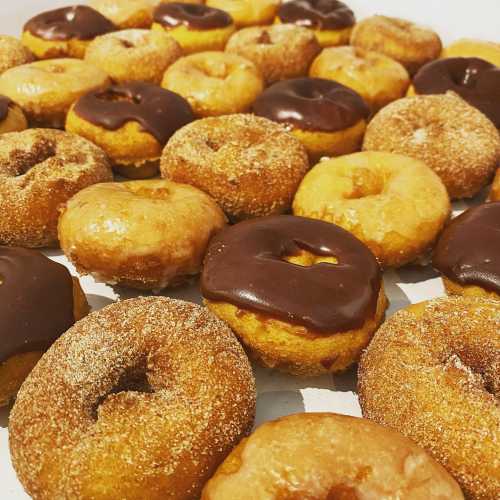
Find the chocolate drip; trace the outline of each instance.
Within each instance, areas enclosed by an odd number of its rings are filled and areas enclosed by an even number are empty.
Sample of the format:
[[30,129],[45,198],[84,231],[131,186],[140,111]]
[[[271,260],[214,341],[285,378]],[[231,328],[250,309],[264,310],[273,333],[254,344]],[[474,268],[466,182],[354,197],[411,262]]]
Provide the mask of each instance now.
[[[322,221],[292,216],[270,216],[257,219],[245,221],[221,231],[211,242],[205,261],[201,282],[203,296],[211,300],[228,302],[242,308],[265,314],[293,324],[302,325],[314,331],[328,333],[346,331],[361,327],[369,317],[375,313],[381,282],[381,270],[375,258],[368,248],[350,233],[335,225]],[[306,267],[287,262],[284,257],[298,256],[303,250],[318,256],[328,256],[336,258],[338,263],[320,263]]]
[[8,114],[10,105],[12,104],[12,101],[8,97],[0,95],[0,121],[1,121],[5,120]]
[[154,10],[154,21],[165,27],[172,28],[182,25],[194,30],[206,30],[222,28],[229,26],[233,23],[231,16],[223,10],[209,7],[205,5],[174,2],[161,4]]
[[433,263],[434,267],[449,279],[462,285],[475,285],[500,294],[500,202],[493,202],[475,207],[468,210],[453,220],[442,233],[434,252]]
[[337,0],[291,0],[293,1],[282,4],[278,12],[278,18],[284,23],[290,23],[309,28],[320,30],[337,30],[350,27],[355,24],[355,17],[353,12],[343,3]]
[[0,246],[0,362],[4,362],[14,355],[34,351],[44,351],[63,333],[74,324],[73,299],[73,285],[71,275],[65,267],[49,259],[39,252],[26,249]]
[[163,146],[177,130],[195,119],[194,115],[188,102],[179,95],[155,85],[138,82],[132,82],[121,85],[113,85],[104,90],[91,92],[80,98],[75,105],[74,110],[77,115],[93,124],[109,130],[116,130],[130,121],[137,121],[144,130],[154,136]]
[[263,92],[254,103],[253,110],[255,114],[281,123],[286,123],[296,126],[301,129],[316,131],[333,132],[345,129],[369,116],[369,108],[358,93],[334,81],[316,78],[297,78],[276,83]]
[[413,80],[414,88],[418,94],[440,94],[451,90],[458,94],[470,104],[480,110],[494,123],[496,127],[500,129],[500,68],[488,62],[478,58],[465,58],[457,57],[437,60],[427,64],[418,71]]

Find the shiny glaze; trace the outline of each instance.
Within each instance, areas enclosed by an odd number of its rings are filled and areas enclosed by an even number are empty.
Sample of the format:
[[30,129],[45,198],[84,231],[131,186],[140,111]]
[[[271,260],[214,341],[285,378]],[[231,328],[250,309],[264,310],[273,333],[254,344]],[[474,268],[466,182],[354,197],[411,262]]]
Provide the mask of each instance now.
[[161,4],[155,9],[154,16],[154,21],[167,28],[174,28],[182,25],[193,30],[206,30],[222,28],[229,26],[233,23],[231,16],[223,10],[209,7],[205,5],[175,2]]

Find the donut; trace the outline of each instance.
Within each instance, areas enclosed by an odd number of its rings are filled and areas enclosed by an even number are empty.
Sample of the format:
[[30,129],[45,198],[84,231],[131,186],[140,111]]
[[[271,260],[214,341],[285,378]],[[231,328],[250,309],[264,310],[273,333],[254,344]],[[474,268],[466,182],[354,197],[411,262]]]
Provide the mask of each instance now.
[[412,86],[409,91],[409,95],[443,94],[450,90],[456,93],[471,105],[482,112],[500,129],[500,68],[478,58],[447,58],[431,62],[422,67],[413,78]]
[[27,21],[23,28],[22,39],[23,44],[39,59],[48,59],[70,57],[83,58],[89,42],[97,36],[107,33],[116,29],[112,22],[90,6],[78,5],[53,10],[41,13]]
[[351,232],[369,247],[383,267],[398,267],[414,261],[424,254],[433,244],[450,214],[450,202],[445,188],[437,175],[423,163],[408,157],[389,153],[363,152],[320,162],[303,179],[293,201],[293,214],[326,221],[338,225]]
[[71,108],[66,121],[66,130],[86,138],[100,147],[106,152],[113,164],[115,171],[129,178],[144,178],[153,176],[158,173],[159,160],[164,146],[175,131],[194,120],[194,115],[188,102],[180,96],[155,85],[139,82],[133,82],[119,85],[113,85],[105,89],[87,93],[75,102]]
[[311,161],[316,161],[325,156],[338,156],[360,150],[366,126],[366,120],[370,112],[368,107],[361,97],[355,92],[336,82],[323,79],[303,77],[275,83],[258,97],[253,106],[253,112],[257,115],[284,124],[303,144],[307,150]]
[[500,66],[500,43],[481,40],[463,38],[454,42],[444,49],[442,53],[442,57],[474,57],[483,59],[497,66]]
[[500,372],[500,301],[481,298],[456,297],[436,300],[412,306],[395,314],[379,329],[362,358],[359,368],[358,392],[363,415],[385,426],[398,430],[424,448],[448,470],[459,483],[466,497],[473,500],[497,500],[500,489],[500,477],[498,473],[498,459],[500,455],[500,409],[498,405]]
[[107,74],[100,69],[86,62],[77,59],[63,58],[34,62],[9,69],[0,76],[0,94],[8,97],[21,106],[31,125],[35,127],[44,127],[64,128],[66,115],[72,103],[85,93],[97,89],[103,88],[110,83]]
[[86,61],[100,68],[109,75],[112,80],[117,83],[123,83],[137,81],[160,84],[165,70],[182,55],[182,50],[176,41],[165,33],[141,29],[128,29],[97,37],[87,48],[85,56]]
[[33,368],[45,350],[62,334],[77,321],[88,313],[89,307],[78,280],[72,277],[66,267],[51,260],[38,251],[13,247],[0,246],[0,339],[0,406],[6,406],[16,394],[26,377]]
[[21,108],[10,99],[7,97],[0,95],[0,134],[25,130],[28,126],[26,118]]
[[206,0],[206,5],[223,10],[230,14],[238,28],[259,25],[266,25],[271,24],[281,3],[281,0]]
[[321,49],[314,33],[306,28],[290,24],[278,24],[268,27],[252,27],[243,29],[235,33],[229,40],[225,51],[242,56],[254,62],[261,71],[267,84],[296,77],[306,76],[310,65]]
[[0,35],[0,74],[13,67],[25,64],[30,62],[33,60],[33,56],[28,49],[25,48],[21,41],[14,37],[6,35]]
[[300,413],[264,423],[250,437],[243,440],[229,455],[203,489],[202,500],[271,500],[301,498],[312,500],[343,500],[367,498],[385,498],[460,500],[464,498],[459,486],[440,464],[419,447],[399,433],[368,420],[331,413]]
[[500,169],[497,169],[491,188],[489,199],[491,201],[500,201]]
[[191,303],[159,297],[150,297],[121,301],[89,315],[61,336],[43,357],[23,385],[10,415],[9,441],[13,465],[23,486],[30,495],[40,500],[106,498],[159,500],[164,498],[193,500],[200,497],[202,487],[231,450],[252,427],[255,409],[255,383],[248,359],[229,328],[202,307]]
[[500,201],[472,207],[454,219],[446,228],[441,235],[434,250],[433,265],[442,275],[446,291],[451,295],[462,295],[483,296],[500,299],[500,261],[498,257],[500,246]]
[[355,16],[351,9],[344,3],[338,0],[292,0],[281,5],[276,16],[276,22],[283,23],[295,24],[299,26],[306,27],[313,30],[319,43],[323,47],[328,47],[348,44],[353,27],[355,23]]
[[311,77],[322,78],[333,80],[354,90],[364,99],[374,113],[391,102],[404,96],[410,84],[408,72],[401,64],[383,54],[350,46],[325,48],[312,63],[309,73]]
[[253,357],[265,366],[301,376],[312,376],[343,371],[356,362],[362,349],[367,345],[374,332],[383,320],[387,303],[382,284],[380,267],[370,250],[350,233],[335,225],[320,221],[286,215],[278,215],[241,222],[220,232],[211,242],[205,259],[201,282],[201,289],[207,306],[231,327]]
[[190,184],[210,194],[233,221],[254,217],[282,213],[289,209],[294,194],[302,178],[309,168],[307,153],[301,143],[281,126],[264,118],[251,115],[234,114],[226,116],[207,118],[193,122],[175,133],[163,151],[160,166],[162,177],[174,181]]
[[380,52],[401,63],[408,71],[412,75],[423,65],[439,57],[442,49],[442,44],[438,34],[431,30],[403,19],[376,15],[358,22],[352,32],[350,44],[366,50]]
[[59,236],[61,247],[67,257],[82,274],[92,274],[98,281],[145,290],[158,290],[183,283],[189,278],[199,273],[209,239],[225,225],[225,217],[221,210],[209,196],[193,187],[162,180],[149,180],[98,184],[83,190],[77,194],[66,204],[59,221]]
[[383,151],[407,155],[424,162],[439,175],[452,199],[469,198],[478,193],[491,179],[497,167],[500,150],[500,136],[494,124],[481,112],[468,104],[452,91],[442,95],[425,95],[405,98],[395,101],[378,112],[368,125],[364,139],[363,149],[369,151]]
[[78,191],[92,184],[112,180],[112,173],[105,154],[98,148],[84,139],[61,131],[49,129],[32,129],[24,131],[8,133],[0,135],[0,210],[3,215],[0,219],[0,244],[12,246],[33,247],[57,246],[57,223],[61,206]]
[[247,112],[264,87],[262,76],[256,66],[249,60],[234,54],[215,51],[209,51],[189,55],[181,58],[168,68],[163,77],[162,86],[184,97],[190,104],[196,115],[200,117],[205,117]]
[[157,0],[88,0],[89,6],[93,8],[112,21],[115,26],[120,29],[146,28],[150,28],[152,21],[152,13]]
[[224,11],[203,5],[177,2],[170,3],[160,3],[154,12],[153,30],[166,32],[176,39],[186,54],[214,50],[223,50],[229,38],[234,32],[236,28],[231,16]]

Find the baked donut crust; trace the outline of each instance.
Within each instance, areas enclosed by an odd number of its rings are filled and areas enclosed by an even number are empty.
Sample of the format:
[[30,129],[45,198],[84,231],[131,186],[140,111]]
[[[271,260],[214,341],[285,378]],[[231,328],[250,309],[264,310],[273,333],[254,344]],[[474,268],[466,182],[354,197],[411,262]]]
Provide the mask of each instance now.
[[128,300],[113,304],[84,318],[61,337],[42,358],[23,385],[10,416],[9,442],[13,464],[22,483],[31,496],[39,500],[105,498],[161,500],[168,497],[194,500],[200,496],[202,487],[228,453],[251,428],[255,410],[255,383],[249,362],[229,328],[203,308],[194,304],[160,297],[149,297]]
[[0,35],[0,74],[11,68],[31,62],[34,58],[30,51],[24,47],[21,41],[14,37],[7,35]]
[[359,394],[363,415],[383,425],[397,429],[427,450],[456,478],[467,497],[473,499],[496,499],[500,489],[500,478],[498,474],[498,463],[500,436],[500,409],[498,405],[500,373],[500,301],[461,297],[441,299],[412,306],[393,315],[378,331],[361,360],[359,371]]
[[500,169],[497,169],[491,188],[491,190],[489,196],[489,201],[500,201]]
[[451,44],[443,50],[441,57],[445,58],[452,57],[477,57],[487,61],[497,66],[500,66],[500,44],[494,42],[464,38],[456,41]]
[[257,1],[253,0],[206,0],[206,5],[211,7],[218,8],[227,12],[230,14],[238,28],[259,25],[264,25],[271,24],[282,0],[261,0]]
[[[119,29],[149,28],[152,23],[152,13],[157,0],[89,0],[88,4],[93,8],[112,21]],[[198,0],[192,0],[195,4]]]

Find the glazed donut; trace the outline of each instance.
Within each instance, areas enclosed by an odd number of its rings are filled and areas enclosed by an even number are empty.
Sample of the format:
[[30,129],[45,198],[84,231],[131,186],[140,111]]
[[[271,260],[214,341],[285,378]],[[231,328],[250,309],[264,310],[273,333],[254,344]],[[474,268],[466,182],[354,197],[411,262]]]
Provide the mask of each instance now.
[[57,245],[57,223],[61,206],[78,191],[91,184],[112,180],[112,173],[105,154],[98,148],[84,139],[65,132],[49,129],[32,129],[0,135],[0,210],[3,215],[0,219],[0,244],[28,247],[44,247]]
[[423,65],[439,57],[442,49],[442,44],[438,34],[429,29],[399,18],[376,15],[360,21],[354,28],[350,40],[352,46],[382,53],[401,63],[408,71],[412,75]]
[[497,43],[481,40],[468,39],[464,38],[454,42],[443,50],[442,57],[474,57],[483,59],[497,66],[500,66],[500,43]]
[[112,21],[115,26],[120,29],[149,28],[152,23],[152,13],[157,0],[88,0],[90,6]]
[[440,236],[434,252],[433,264],[436,269],[441,272],[446,291],[452,295],[486,296],[490,298],[500,299],[500,263],[499,259],[500,237],[500,202],[493,202],[468,209],[449,224]]
[[212,50],[223,50],[229,38],[234,32],[236,28],[231,16],[224,11],[203,5],[173,2],[171,3],[160,3],[154,12],[153,30],[166,32],[176,39],[186,54]]
[[498,461],[500,454],[500,409],[497,402],[500,392],[500,301],[458,297],[437,300],[412,306],[395,314],[379,329],[362,358],[358,374],[359,380],[358,391],[364,416],[384,425],[398,430],[428,451],[452,474],[461,486],[467,499],[496,500],[500,489],[500,477],[498,473]]
[[464,498],[459,486],[446,470],[423,450],[400,434],[368,420],[330,413],[300,413],[262,424],[249,438],[245,439],[233,450],[203,489],[202,500],[273,500],[306,498],[310,500],[344,500],[366,498],[390,499],[388,498],[459,500]]
[[178,60],[166,71],[162,83],[163,87],[177,93],[185,98],[190,104],[194,112],[201,117],[214,116],[246,112],[264,88],[264,83],[260,72],[252,62],[238,55],[214,51],[189,55]]
[[139,81],[159,84],[166,69],[182,55],[182,50],[176,41],[165,33],[139,29],[128,29],[101,36],[89,44],[85,56],[86,61],[100,68],[109,75],[114,82],[121,83]]
[[113,85],[102,91],[91,92],[78,99],[67,115],[66,130],[86,138],[100,147],[106,152],[113,164],[114,169],[122,175],[132,178],[142,178],[151,177],[158,174],[159,160],[164,146],[175,131],[194,120],[194,115],[187,101],[180,96],[155,85],[138,82],[132,82],[127,84]]
[[100,69],[81,60],[64,58],[36,62],[9,69],[0,76],[0,94],[7,96],[20,105],[32,126],[39,127],[63,128],[67,112],[74,101],[87,92],[107,86],[109,82],[107,74]]
[[250,364],[230,329],[205,309],[194,304],[160,297],[149,297],[127,300],[113,304],[84,318],[61,337],[42,358],[23,385],[10,415],[9,439],[12,461],[21,482],[28,493],[39,500],[107,498],[160,500],[164,498],[194,500],[200,496],[202,487],[230,451],[251,428],[255,410],[255,384]]
[[384,267],[398,267],[416,260],[431,247],[450,214],[450,203],[445,188],[437,175],[422,162],[401,155],[371,152],[363,152],[319,163],[304,177],[293,202],[293,214],[322,220],[336,224],[351,232],[369,247]]
[[292,0],[282,4],[278,11],[275,22],[295,24],[299,26],[306,27],[313,30],[319,43],[323,47],[328,47],[348,44],[353,27],[355,23],[355,16],[351,9],[345,4],[338,0]]
[[221,210],[208,195],[191,186],[160,180],[97,184],[81,191],[70,200],[62,212],[59,223],[59,237],[62,250],[79,271],[84,274],[91,274],[99,281],[145,290],[158,290],[185,282],[190,277],[199,273],[209,239],[225,224],[225,217]]
[[38,251],[0,246],[0,274],[1,278],[0,297],[0,406],[7,405],[16,394],[26,377],[33,368],[43,353],[55,340],[78,320],[85,316],[89,309],[85,296],[77,279],[72,277],[66,267],[49,259]]
[[423,66],[413,78],[412,86],[409,90],[409,95],[438,94],[445,93],[450,90],[456,93],[471,105],[482,112],[500,129],[500,68],[478,58],[448,58],[434,61]]
[[324,49],[313,62],[309,73],[311,77],[323,78],[333,80],[354,90],[360,95],[370,107],[374,113],[391,102],[404,96],[410,83],[408,72],[400,63],[380,53],[374,52],[351,46],[335,47]]
[[264,25],[271,24],[282,0],[206,0],[207,6],[223,10],[230,14],[234,21],[237,27],[245,27],[257,25]]
[[209,308],[229,325],[255,359],[265,366],[301,376],[312,376],[343,371],[355,362],[375,331],[383,320],[387,303],[382,284],[380,267],[372,253],[356,238],[338,226],[310,219],[283,215],[261,218],[242,222],[224,230],[212,240],[205,259],[201,282],[202,293]]
[[0,134],[25,130],[28,126],[26,118],[21,108],[10,99],[7,97],[0,95]]
[[311,63],[321,49],[313,32],[303,27],[287,24],[278,24],[268,27],[253,27],[243,29],[237,32],[230,38],[226,47],[227,52],[234,53],[253,61],[263,74],[265,81],[269,84],[278,81],[307,75],[308,70]]
[[0,74],[13,67],[25,64],[31,62],[33,59],[33,55],[22,44],[17,38],[6,35],[0,35]]
[[314,78],[297,78],[276,83],[263,92],[254,103],[253,110],[255,114],[283,124],[301,141],[307,150],[311,161],[316,161],[325,156],[338,156],[360,150],[366,126],[366,121],[370,112],[368,107],[361,97],[355,92],[334,81]]
[[42,13],[30,19],[23,27],[22,42],[38,59],[48,59],[68,57],[83,58],[89,42],[97,36],[107,33],[116,29],[112,22],[97,11],[90,7],[83,5],[77,5],[53,10]]
[[163,177],[178,182],[184,182],[195,186],[211,195],[231,219],[235,220],[281,213],[290,208],[291,201],[300,181],[309,168],[307,154],[302,144],[280,125],[263,118],[250,115],[237,114],[198,120],[178,131],[169,141],[162,154],[160,169]]
[[500,201],[500,169],[497,169],[491,188],[489,199],[491,201]]
[[403,98],[390,104],[384,108],[372,119],[367,128],[362,149],[369,151],[384,151],[406,155],[423,161],[437,173],[445,185],[451,198],[455,199],[472,197],[489,182],[497,167],[500,153],[500,136],[493,123],[480,112],[452,92],[442,95],[429,95]]

